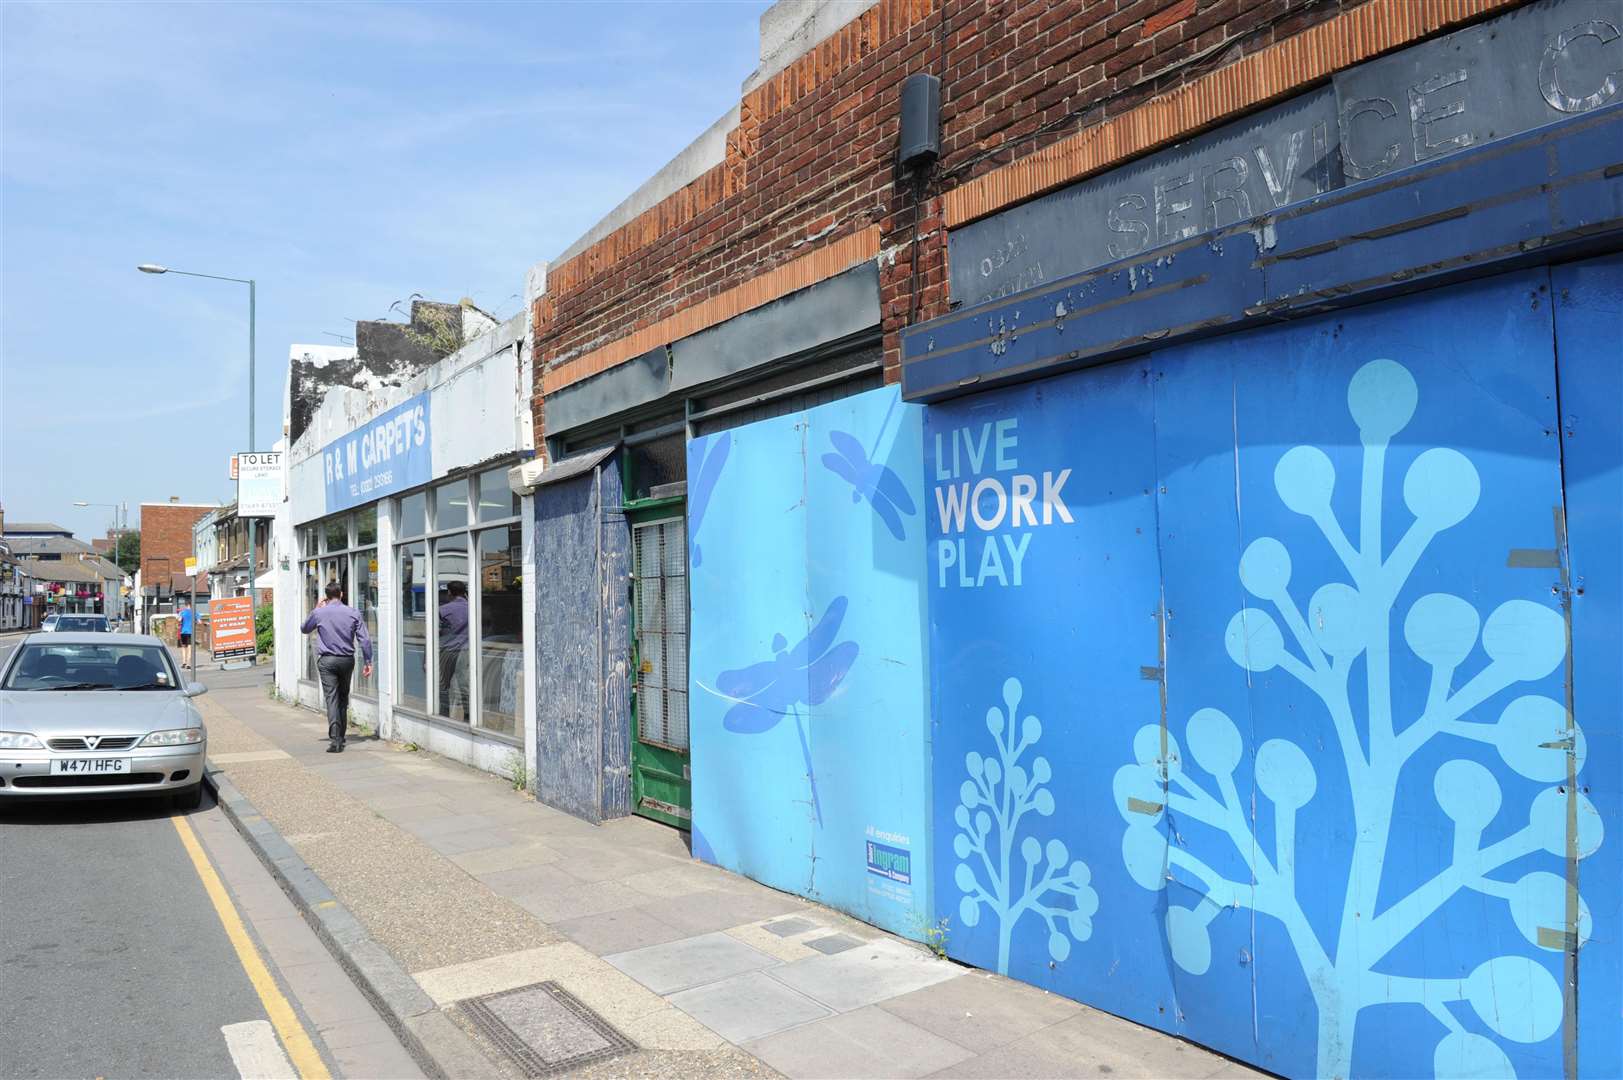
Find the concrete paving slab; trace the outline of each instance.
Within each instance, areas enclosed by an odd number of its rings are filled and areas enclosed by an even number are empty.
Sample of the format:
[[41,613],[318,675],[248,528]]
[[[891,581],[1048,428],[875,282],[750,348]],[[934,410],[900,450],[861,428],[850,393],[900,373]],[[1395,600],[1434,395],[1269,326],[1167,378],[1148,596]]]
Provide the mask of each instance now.
[[281,749],[265,749],[244,751],[233,753],[213,753],[209,755],[210,760],[217,764],[226,764],[255,761],[276,760],[287,758],[291,756]]
[[742,924],[758,922],[776,915],[807,910],[809,904],[758,885],[748,890],[713,889],[662,900],[650,905],[650,910],[662,920],[690,934],[696,935],[725,930]]
[[611,964],[659,994],[667,994],[777,964],[773,958],[725,934],[711,933],[603,957]]
[[747,973],[670,995],[671,1003],[733,1043],[743,1043],[831,1015],[831,1010],[759,972]]
[[727,929],[724,933],[741,941],[783,963],[789,963],[817,955],[794,937],[782,938],[768,932],[759,924],[747,924]]
[[681,932],[640,909],[632,908],[605,912],[551,924],[555,931],[598,955],[616,954],[675,940],[683,936]]
[[870,1007],[824,1019],[746,1044],[745,1048],[790,1078],[840,1078],[876,1076],[902,1078],[926,1076],[974,1056],[968,1050],[879,1009]]
[[1079,1014],[1084,1007],[1076,1002],[1003,977],[977,972],[970,973],[880,1002],[878,1007],[980,1054],[1013,1041]]
[[633,874],[620,879],[621,884],[645,893],[652,899],[668,900],[676,897],[725,888],[731,875],[699,863],[675,865]]
[[622,1080],[627,1077],[674,1078],[691,1078],[702,1077],[706,1080],[753,1080],[780,1076],[776,1071],[746,1052],[729,1045],[712,1050],[690,1051],[644,1050],[571,1071],[571,1080]]
[[833,956],[819,955],[777,968],[770,974],[786,985],[840,1012],[851,1011],[937,983],[960,977],[964,970],[946,961],[936,959],[919,949],[896,940],[879,940]]
[[435,851],[448,857],[454,855],[509,846],[512,842],[510,836],[492,829],[484,828],[452,833],[441,833],[423,838],[424,842]]
[[765,922],[761,927],[768,932],[779,937],[786,937],[820,928],[816,922],[800,916],[792,916]]
[[646,899],[643,895],[611,881],[556,888],[544,888],[513,894],[511,898],[512,902],[548,924],[600,913],[635,907]]
[[471,875],[478,877],[510,870],[525,869],[556,863],[559,857],[556,849],[544,843],[528,842],[483,851],[463,853],[451,856],[453,861]]
[[[511,867],[481,872],[474,875],[491,889],[504,895],[516,895],[543,892],[559,893],[566,889],[576,888],[583,883],[554,859]],[[504,850],[510,852],[517,850],[510,846]]]
[[[1134,1080],[1203,1080],[1235,1065],[1226,1059],[1185,1042],[1083,1006],[1079,1015],[1039,1030],[1006,1045],[947,1067],[935,1075],[950,1077],[1003,1078],[1013,1076],[1050,1076],[1059,1078],[1112,1076]],[[1260,1077],[1264,1075],[1247,1070],[1241,1076]]]
[[863,944],[863,940],[846,934],[833,934],[828,936],[818,937],[810,937],[804,942],[807,947],[813,951],[827,955],[833,955],[859,947]]
[[491,830],[499,827],[499,823],[490,818],[475,814],[454,812],[443,817],[429,818],[411,822],[404,825],[407,831],[421,838],[426,839],[433,836],[477,830]]

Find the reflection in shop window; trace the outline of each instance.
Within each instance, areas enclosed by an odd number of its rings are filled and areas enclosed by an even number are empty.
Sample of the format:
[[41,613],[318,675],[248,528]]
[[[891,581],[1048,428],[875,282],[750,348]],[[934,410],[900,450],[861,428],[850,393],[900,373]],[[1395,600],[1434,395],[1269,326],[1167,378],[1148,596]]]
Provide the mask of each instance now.
[[435,640],[437,667],[436,715],[466,723],[470,719],[471,697],[469,645],[468,544],[467,534],[453,534],[434,540],[434,563],[437,604]]
[[479,533],[480,636],[479,645],[480,698],[479,727],[516,737],[522,670],[522,598],[520,526],[512,525]]
[[427,694],[427,552],[426,543],[419,541],[397,547],[400,590],[399,620],[401,630],[398,651],[398,682],[397,689],[401,705],[424,712],[428,709]]

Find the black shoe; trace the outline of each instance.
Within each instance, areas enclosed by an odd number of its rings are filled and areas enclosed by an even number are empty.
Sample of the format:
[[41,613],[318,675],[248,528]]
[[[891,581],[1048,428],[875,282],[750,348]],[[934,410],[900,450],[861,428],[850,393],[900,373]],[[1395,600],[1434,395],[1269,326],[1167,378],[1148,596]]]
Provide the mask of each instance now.
[[341,752],[341,746],[336,743],[331,743],[325,752],[330,753],[337,753]]
[[340,741],[337,748],[338,752],[343,752],[345,748],[345,743],[342,741]]

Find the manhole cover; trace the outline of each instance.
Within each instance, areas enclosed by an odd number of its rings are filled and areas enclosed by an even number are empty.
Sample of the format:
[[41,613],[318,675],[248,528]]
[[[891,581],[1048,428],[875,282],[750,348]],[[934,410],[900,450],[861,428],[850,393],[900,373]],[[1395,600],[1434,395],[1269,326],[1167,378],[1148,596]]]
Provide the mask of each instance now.
[[608,1059],[636,1048],[634,1044],[596,1013],[556,983],[549,981],[465,1001],[461,1006],[476,1026],[522,1068],[528,1077],[545,1077],[573,1067]]

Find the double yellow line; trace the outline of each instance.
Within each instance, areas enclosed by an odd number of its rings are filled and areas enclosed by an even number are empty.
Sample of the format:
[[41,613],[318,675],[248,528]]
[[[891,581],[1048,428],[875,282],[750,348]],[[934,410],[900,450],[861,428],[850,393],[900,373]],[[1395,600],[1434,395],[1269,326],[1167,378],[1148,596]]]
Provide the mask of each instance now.
[[235,951],[239,962],[254,988],[298,1075],[304,1080],[330,1080],[329,1072],[291,1005],[276,983],[244,926],[241,918],[188,820],[182,816],[173,816],[171,820]]

